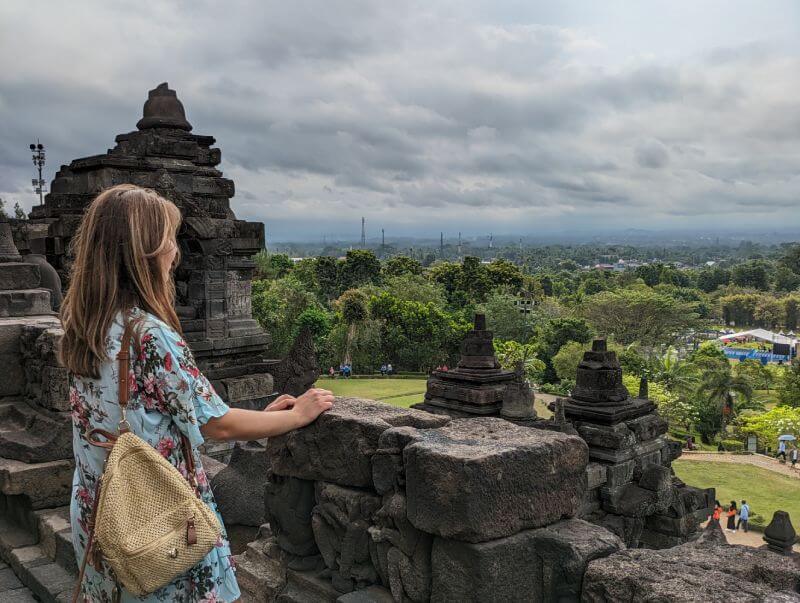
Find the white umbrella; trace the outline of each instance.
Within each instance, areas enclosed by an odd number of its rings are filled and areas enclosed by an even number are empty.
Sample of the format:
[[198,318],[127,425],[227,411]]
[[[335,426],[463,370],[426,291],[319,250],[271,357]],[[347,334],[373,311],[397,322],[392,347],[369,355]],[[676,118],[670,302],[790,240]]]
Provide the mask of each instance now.
[[793,441],[797,439],[794,435],[786,434],[779,436],[778,441]]

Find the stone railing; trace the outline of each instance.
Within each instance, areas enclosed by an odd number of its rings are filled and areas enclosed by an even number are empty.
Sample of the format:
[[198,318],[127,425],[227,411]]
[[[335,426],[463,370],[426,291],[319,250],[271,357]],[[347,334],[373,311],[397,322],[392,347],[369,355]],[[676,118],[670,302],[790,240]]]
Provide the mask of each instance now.
[[269,601],[281,596],[281,600],[358,601],[512,601],[524,593],[527,600],[577,600],[587,562],[625,548],[621,540],[606,529],[575,518],[586,494],[587,445],[577,436],[518,426],[499,418],[455,419],[359,399],[339,399],[333,409],[307,428],[270,440],[266,450],[272,465],[265,496],[267,520],[259,536],[239,558],[239,579],[247,600]]

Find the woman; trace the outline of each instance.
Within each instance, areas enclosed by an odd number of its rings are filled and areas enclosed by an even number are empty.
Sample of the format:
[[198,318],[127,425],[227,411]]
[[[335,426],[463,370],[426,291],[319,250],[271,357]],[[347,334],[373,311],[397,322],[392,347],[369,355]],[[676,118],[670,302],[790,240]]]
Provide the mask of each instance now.
[[[176,235],[181,215],[176,206],[150,190],[130,185],[119,185],[103,191],[88,208],[73,243],[74,259],[70,286],[62,304],[61,317],[64,333],[60,349],[61,362],[71,371],[70,396],[73,424],[73,445],[76,463],[72,492],[71,513],[73,543],[79,560],[83,558],[97,479],[102,474],[106,451],[89,444],[86,436],[89,429],[100,428],[115,432],[121,417],[117,399],[120,381],[115,362],[125,322],[134,320],[135,330],[130,373],[121,380],[129,389],[127,420],[135,434],[147,441],[184,474],[187,468],[180,443],[181,433],[191,442],[201,498],[216,512],[215,503],[196,448],[206,440],[250,440],[282,434],[310,423],[333,404],[333,395],[325,390],[313,389],[299,397],[281,396],[263,412],[228,408],[199,370],[182,336],[174,307],[175,289],[171,271],[179,261]],[[225,533],[203,561],[168,585],[140,599],[122,590],[121,601],[176,602],[233,602],[240,597]],[[98,570],[88,565],[81,589],[85,601],[98,602],[113,601],[115,584],[104,563]]]
[[717,522],[718,523],[719,523],[721,516],[722,511],[722,507],[720,501],[716,499],[715,503],[714,510],[713,508],[712,520]]
[[735,533],[736,529],[736,523],[737,507],[736,502],[732,500],[728,509],[727,514],[727,530]]

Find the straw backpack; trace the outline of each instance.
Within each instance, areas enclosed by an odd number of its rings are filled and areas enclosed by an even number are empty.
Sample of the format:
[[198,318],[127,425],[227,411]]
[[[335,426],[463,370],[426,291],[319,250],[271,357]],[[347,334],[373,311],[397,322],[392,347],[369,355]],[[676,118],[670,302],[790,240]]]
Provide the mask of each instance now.
[[[101,429],[90,430],[87,435],[90,443],[110,450],[102,474],[97,482],[86,550],[81,566],[73,603],[78,602],[87,561],[98,569],[102,560],[110,567],[117,584],[114,590],[115,601],[120,598],[119,585],[138,597],[149,594],[183,574],[203,559],[213,547],[223,532],[216,514],[199,498],[191,446],[185,435],[181,434],[181,443],[189,477],[189,481],[151,445],[131,432],[125,415],[128,399],[129,358],[132,326],[128,321],[124,330],[121,349],[117,357],[119,364],[119,401],[121,416],[117,435]],[[97,440],[99,434],[105,441]]]

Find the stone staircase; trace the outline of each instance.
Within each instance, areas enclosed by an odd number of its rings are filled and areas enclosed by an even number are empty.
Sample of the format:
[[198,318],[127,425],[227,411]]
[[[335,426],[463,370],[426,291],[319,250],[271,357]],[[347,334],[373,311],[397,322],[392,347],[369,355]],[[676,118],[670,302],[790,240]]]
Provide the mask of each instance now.
[[0,601],[9,603],[70,601],[77,571],[69,521],[69,503],[73,470],[66,372],[58,366],[55,357],[55,343],[59,333],[59,321],[51,309],[50,291],[40,286],[40,268],[35,263],[15,262],[0,262],[0,364],[4,376],[0,381]]

